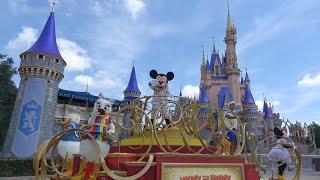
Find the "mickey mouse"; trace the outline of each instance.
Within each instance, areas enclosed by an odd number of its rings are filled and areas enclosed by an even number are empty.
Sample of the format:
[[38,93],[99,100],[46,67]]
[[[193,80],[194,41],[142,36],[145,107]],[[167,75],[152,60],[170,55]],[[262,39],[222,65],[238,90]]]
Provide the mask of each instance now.
[[[149,81],[149,86],[153,91],[154,89],[154,96],[155,96],[152,101],[152,113],[151,117],[152,121],[156,118],[156,112],[160,107],[163,104],[167,102],[167,96],[169,96],[169,95],[168,81],[170,81],[174,79],[174,74],[175,73],[169,72],[165,74],[157,74],[159,73],[155,70],[151,70],[149,74],[152,79],[155,79],[150,82]],[[170,122],[168,118],[167,108],[166,107],[162,107],[160,111],[160,115],[164,118],[167,124],[170,124]]]

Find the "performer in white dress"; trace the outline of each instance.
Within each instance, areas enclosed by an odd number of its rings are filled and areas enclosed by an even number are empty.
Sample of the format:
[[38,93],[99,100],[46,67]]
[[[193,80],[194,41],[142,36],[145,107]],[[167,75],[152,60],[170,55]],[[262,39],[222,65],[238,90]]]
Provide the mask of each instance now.
[[271,160],[277,161],[278,165],[278,177],[280,180],[284,180],[285,178],[284,173],[285,167],[286,169],[287,164],[291,163],[291,158],[287,149],[293,147],[284,139],[284,135],[283,133],[279,128],[275,127],[274,130],[274,134],[276,135],[277,141],[276,145],[272,148],[270,152],[268,153],[267,158]]
[[227,128],[231,130],[235,130],[238,129],[237,114],[236,109],[235,111],[236,102],[234,101],[230,101],[228,105],[228,109],[226,110],[224,114],[225,124]]

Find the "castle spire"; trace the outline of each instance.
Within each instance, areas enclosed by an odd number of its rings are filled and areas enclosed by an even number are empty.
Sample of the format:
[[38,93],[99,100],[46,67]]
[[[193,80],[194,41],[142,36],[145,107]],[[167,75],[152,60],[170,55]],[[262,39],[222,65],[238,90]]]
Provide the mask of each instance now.
[[32,47],[23,53],[21,54],[28,53],[37,53],[45,55],[51,56],[58,59],[63,60],[63,59],[59,51],[56,41],[55,24],[54,11],[55,1],[53,1],[52,9],[45,25],[39,37]]
[[205,58],[204,47],[202,44],[201,48],[202,46],[202,59],[201,66],[205,66],[206,65]]
[[246,85],[245,90],[244,100],[243,103],[246,104],[255,104],[255,102],[250,89],[249,86]]
[[214,37],[213,36],[211,37],[212,41],[212,54],[218,53],[216,51],[215,45],[214,38]]
[[141,94],[141,93],[138,87],[137,82],[135,70],[135,68],[133,64],[132,69],[129,81],[127,87],[124,92],[125,94],[128,93],[135,93],[139,95]]
[[269,107],[268,108],[268,104],[266,100],[264,100],[263,113],[264,111],[264,119],[267,119],[272,117],[272,114]]
[[233,27],[232,17],[230,12],[229,1],[230,0],[227,0],[227,12],[228,10],[227,15],[227,29],[232,29]]
[[245,77],[245,82],[249,82],[250,80],[247,72],[247,68],[246,70]]
[[228,5],[227,14],[227,23],[226,32],[224,40],[226,45],[225,55],[227,64],[226,69],[226,73],[228,77],[228,85],[232,94],[233,94],[234,98],[235,101],[240,104],[241,102],[241,95],[239,90],[240,88],[240,70],[238,67],[237,57],[236,52],[236,45],[237,41],[236,34],[236,29],[233,24],[230,11],[229,3],[227,0],[227,7]]

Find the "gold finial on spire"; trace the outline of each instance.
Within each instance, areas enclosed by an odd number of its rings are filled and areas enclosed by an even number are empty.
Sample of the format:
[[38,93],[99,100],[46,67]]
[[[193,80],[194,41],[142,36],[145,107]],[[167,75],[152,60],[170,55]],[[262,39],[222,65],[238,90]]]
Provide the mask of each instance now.
[[54,12],[54,10],[56,2],[55,0],[52,0],[52,5],[51,12]]

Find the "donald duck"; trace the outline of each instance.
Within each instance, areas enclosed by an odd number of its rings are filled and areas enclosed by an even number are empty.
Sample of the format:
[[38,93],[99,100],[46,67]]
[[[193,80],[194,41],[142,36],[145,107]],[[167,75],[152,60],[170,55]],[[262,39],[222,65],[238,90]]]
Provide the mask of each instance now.
[[95,104],[92,115],[88,120],[88,124],[90,127],[88,131],[88,135],[80,142],[80,154],[86,158],[87,162],[86,166],[85,171],[84,179],[90,179],[94,172],[98,171],[100,167],[98,163],[99,161],[99,155],[97,149],[93,143],[93,139],[97,143],[103,156],[106,157],[108,153],[110,148],[110,144],[112,144],[115,140],[115,126],[110,117],[109,114],[112,110],[111,102],[104,98],[102,94],[100,94],[98,99]]

